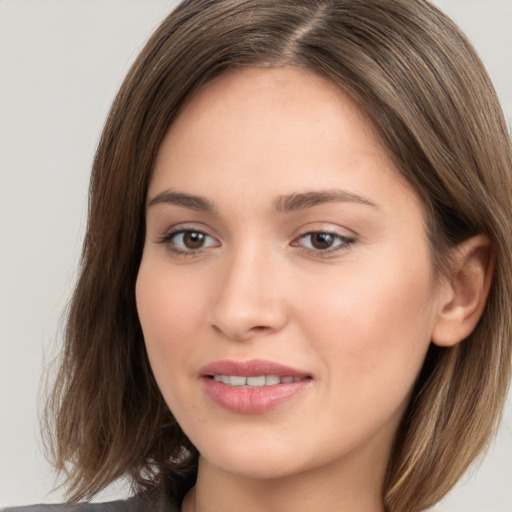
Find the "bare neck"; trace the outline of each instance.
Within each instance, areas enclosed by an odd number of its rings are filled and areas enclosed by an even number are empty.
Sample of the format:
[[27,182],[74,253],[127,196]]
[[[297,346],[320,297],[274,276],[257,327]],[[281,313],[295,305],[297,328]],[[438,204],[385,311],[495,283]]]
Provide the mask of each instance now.
[[220,510],[224,512],[289,512],[334,511],[367,512],[383,512],[382,495],[381,491],[385,467],[374,467],[370,470],[361,466],[340,468],[330,465],[279,478],[253,478],[231,474],[215,467],[201,457],[199,463],[199,468],[197,484],[186,497],[183,503],[182,512],[212,512]]

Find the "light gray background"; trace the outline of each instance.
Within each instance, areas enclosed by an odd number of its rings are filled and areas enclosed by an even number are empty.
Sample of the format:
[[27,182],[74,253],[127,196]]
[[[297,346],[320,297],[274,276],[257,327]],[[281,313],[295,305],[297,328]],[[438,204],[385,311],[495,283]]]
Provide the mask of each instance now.
[[[53,482],[51,471],[42,454],[37,414],[40,401],[43,354],[49,360],[58,340],[59,320],[73,284],[85,221],[87,184],[90,165],[106,113],[125,73],[144,41],[175,2],[159,0],[0,0],[0,393],[0,505],[8,505],[63,500],[60,491],[51,493]],[[437,0],[438,5],[447,11],[466,31],[481,54],[496,85],[508,118],[512,118],[512,0]],[[442,512],[512,512],[512,404],[510,400],[496,440],[482,464],[469,473],[440,507]],[[102,494],[103,499],[125,496],[128,492],[122,484]]]

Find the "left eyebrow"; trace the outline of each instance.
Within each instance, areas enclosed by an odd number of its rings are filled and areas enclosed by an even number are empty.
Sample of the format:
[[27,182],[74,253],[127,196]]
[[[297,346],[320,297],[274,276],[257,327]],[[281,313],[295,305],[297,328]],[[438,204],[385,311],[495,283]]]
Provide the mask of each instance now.
[[307,209],[321,204],[333,202],[343,202],[360,204],[374,208],[379,209],[378,205],[369,199],[360,195],[350,192],[342,190],[328,190],[324,191],[314,191],[302,193],[298,193],[285,196],[281,196],[273,203],[273,209],[279,213],[284,213]]

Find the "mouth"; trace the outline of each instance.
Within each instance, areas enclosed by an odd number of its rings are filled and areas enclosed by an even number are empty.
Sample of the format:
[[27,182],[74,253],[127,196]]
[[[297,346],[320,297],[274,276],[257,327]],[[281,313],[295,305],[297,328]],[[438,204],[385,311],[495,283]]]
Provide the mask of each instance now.
[[208,365],[201,370],[200,375],[206,394],[213,403],[225,410],[240,414],[253,414],[266,412],[284,403],[301,394],[309,388],[313,379],[311,375],[297,369],[267,361],[257,360],[243,361],[223,360]]
[[[272,385],[280,383],[289,383],[296,379],[311,378],[310,374],[299,369],[277,363],[271,361],[256,359],[240,361],[227,359],[216,361],[205,366],[199,372],[202,377],[209,377],[223,382],[229,378],[229,384],[233,385],[251,385],[250,382],[244,382],[240,384],[237,379],[242,378],[249,379],[256,378],[255,385],[259,386],[264,385]],[[263,383],[263,377],[266,381]]]
[[288,384],[301,381],[302,380],[311,378],[309,377],[300,377],[286,376],[270,375],[250,376],[250,377],[238,375],[223,375],[215,374],[217,375],[208,376],[206,377],[233,387],[241,387],[258,388],[266,386],[273,386],[281,384]]

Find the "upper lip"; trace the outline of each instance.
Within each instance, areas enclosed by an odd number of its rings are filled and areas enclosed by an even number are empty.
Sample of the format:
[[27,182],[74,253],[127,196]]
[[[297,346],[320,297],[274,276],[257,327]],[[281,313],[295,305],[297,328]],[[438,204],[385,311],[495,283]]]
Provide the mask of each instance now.
[[219,375],[242,376],[250,377],[265,375],[300,377],[309,377],[309,374],[298,369],[294,368],[270,361],[254,359],[245,361],[227,360],[222,360],[213,362],[201,368],[200,373],[201,377]]

